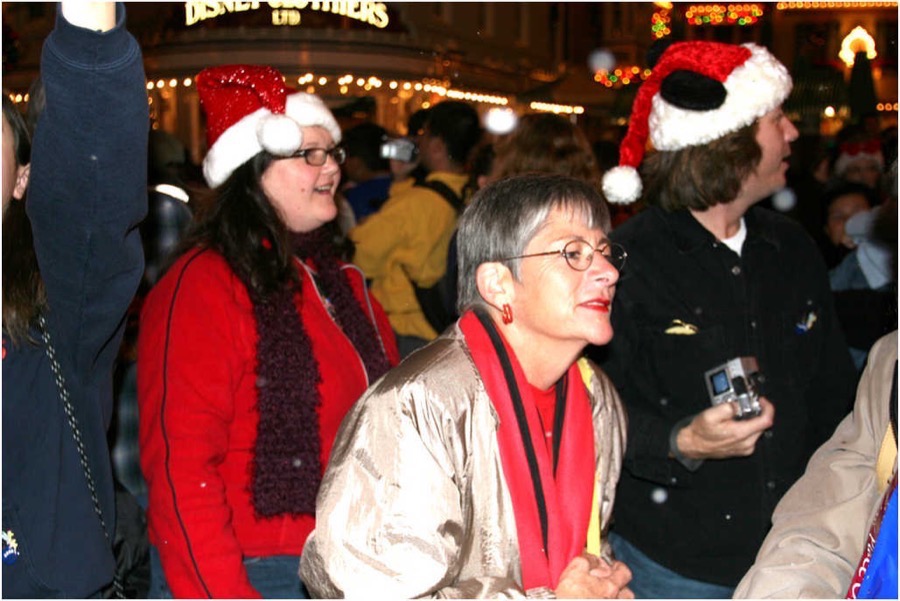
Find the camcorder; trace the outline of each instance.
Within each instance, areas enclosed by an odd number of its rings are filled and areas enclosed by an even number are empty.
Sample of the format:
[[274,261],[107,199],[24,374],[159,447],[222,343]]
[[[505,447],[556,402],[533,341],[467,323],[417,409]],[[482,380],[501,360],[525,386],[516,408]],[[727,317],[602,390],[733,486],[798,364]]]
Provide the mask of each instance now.
[[728,402],[735,403],[737,410],[735,420],[748,419],[760,415],[762,410],[759,403],[760,387],[764,380],[755,357],[740,357],[729,360],[725,363],[705,372],[705,380],[712,406]]
[[418,155],[418,150],[416,145],[412,140],[405,138],[388,139],[380,146],[380,156],[384,159],[391,159],[409,163],[415,161]]

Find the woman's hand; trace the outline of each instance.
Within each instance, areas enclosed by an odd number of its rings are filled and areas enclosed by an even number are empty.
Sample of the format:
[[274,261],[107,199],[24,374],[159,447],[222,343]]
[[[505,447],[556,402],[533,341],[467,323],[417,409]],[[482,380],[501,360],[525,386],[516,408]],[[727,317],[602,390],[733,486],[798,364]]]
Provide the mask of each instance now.
[[611,564],[593,555],[585,553],[578,557],[574,558],[562,573],[557,587],[555,591],[557,598],[594,598],[617,599],[634,599],[634,594],[626,587],[632,577],[630,569],[623,562],[615,561]]
[[758,417],[742,420],[735,420],[735,409],[733,403],[723,403],[709,408],[696,415],[692,421],[678,432],[676,441],[679,451],[686,457],[692,459],[719,459],[733,457],[749,456],[754,452],[756,442],[763,432],[772,426],[775,412],[774,406],[764,397],[759,398],[762,411]]

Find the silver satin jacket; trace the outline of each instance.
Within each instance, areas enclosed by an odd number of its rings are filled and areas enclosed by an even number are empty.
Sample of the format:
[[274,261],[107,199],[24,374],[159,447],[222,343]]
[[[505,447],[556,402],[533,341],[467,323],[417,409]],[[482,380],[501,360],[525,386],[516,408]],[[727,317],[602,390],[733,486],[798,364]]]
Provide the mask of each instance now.
[[[496,436],[498,418],[458,326],[454,327],[428,346],[415,353],[373,385],[346,416],[339,431],[317,499],[317,526],[306,542],[301,561],[301,578],[314,597],[448,597],[453,598],[524,597],[515,519],[509,490],[506,486]],[[597,478],[600,485],[602,537],[602,556],[612,557],[605,535],[612,509],[625,443],[625,412],[612,383],[600,369],[590,363],[589,390],[593,416]],[[533,589],[526,596],[552,596],[548,589]]]

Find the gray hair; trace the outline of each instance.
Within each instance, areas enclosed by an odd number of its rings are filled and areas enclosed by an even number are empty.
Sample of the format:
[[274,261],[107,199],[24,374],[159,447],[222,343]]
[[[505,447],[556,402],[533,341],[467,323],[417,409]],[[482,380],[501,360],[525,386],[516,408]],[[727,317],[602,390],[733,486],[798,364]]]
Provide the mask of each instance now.
[[[598,228],[608,233],[610,229],[610,214],[606,202],[596,188],[583,180],[561,175],[527,174],[503,179],[490,184],[479,191],[460,218],[457,237],[458,253],[458,293],[457,308],[460,314],[469,309],[486,304],[477,290],[476,270],[483,263],[495,261],[501,258],[522,255],[530,242],[544,226],[548,216],[556,207],[571,211],[573,218],[580,219],[590,228]],[[519,279],[519,262],[510,262],[510,268],[514,278]]]

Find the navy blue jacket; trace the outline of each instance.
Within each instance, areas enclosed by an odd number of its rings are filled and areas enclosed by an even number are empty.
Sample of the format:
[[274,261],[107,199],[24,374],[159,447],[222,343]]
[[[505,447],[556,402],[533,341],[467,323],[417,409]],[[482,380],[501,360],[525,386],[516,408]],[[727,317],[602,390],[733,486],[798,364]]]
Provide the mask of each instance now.
[[[76,412],[110,540],[115,526],[114,489],[106,434],[112,415],[112,371],[123,333],[124,315],[143,272],[143,255],[137,226],[146,213],[148,109],[141,52],[136,41],[125,29],[125,7],[117,5],[117,27],[103,34],[69,25],[58,8],[56,26],[44,43],[40,69],[46,95],[46,106],[36,128],[26,209],[33,226],[35,248],[48,299],[47,322]],[[3,597],[87,597],[112,581],[115,560],[94,508],[44,348],[26,343],[14,346],[3,332],[2,477]]]

